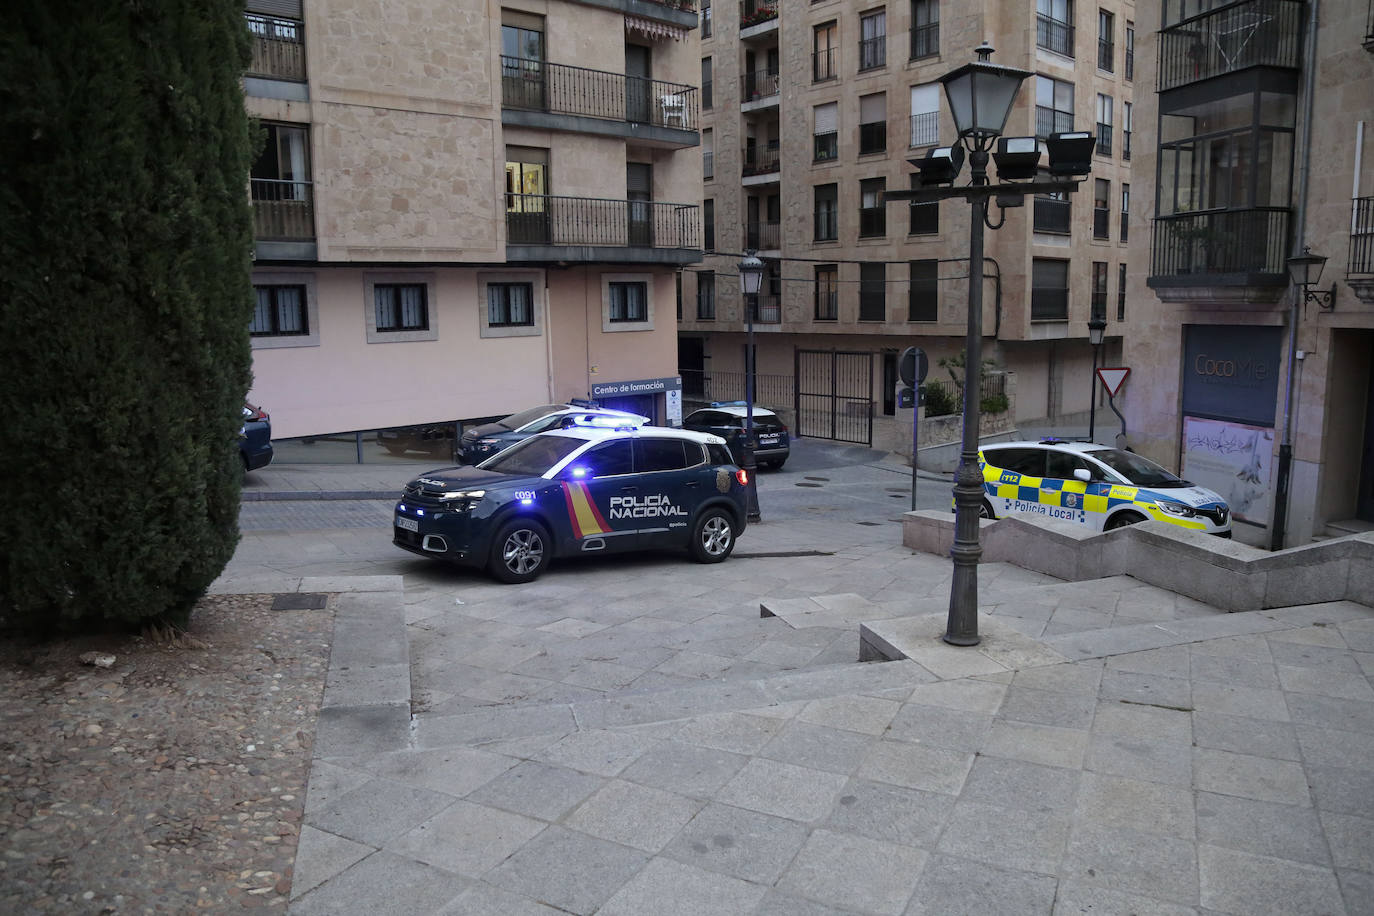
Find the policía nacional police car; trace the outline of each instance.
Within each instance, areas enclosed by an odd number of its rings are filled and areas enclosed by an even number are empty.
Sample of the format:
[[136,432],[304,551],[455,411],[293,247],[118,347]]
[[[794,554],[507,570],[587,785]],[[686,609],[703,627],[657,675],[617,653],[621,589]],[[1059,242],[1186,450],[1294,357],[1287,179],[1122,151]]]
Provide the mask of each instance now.
[[981,514],[987,518],[999,518],[1012,513],[1034,514],[1075,522],[1093,530],[1109,530],[1152,519],[1224,537],[1231,537],[1230,509],[1219,494],[1181,479],[1164,468],[1136,454],[1096,444],[1046,439],[1038,441],[1009,442],[986,445],[979,452],[985,491]]
[[476,466],[449,467],[427,472],[409,483],[393,513],[393,544],[406,550],[429,557],[487,569],[495,578],[508,583],[527,582],[543,574],[552,558],[650,548],[686,548],[695,561],[710,563],[726,560],[746,525],[746,474],[732,463],[724,440],[717,436],[661,427],[607,427],[589,422],[531,436]]

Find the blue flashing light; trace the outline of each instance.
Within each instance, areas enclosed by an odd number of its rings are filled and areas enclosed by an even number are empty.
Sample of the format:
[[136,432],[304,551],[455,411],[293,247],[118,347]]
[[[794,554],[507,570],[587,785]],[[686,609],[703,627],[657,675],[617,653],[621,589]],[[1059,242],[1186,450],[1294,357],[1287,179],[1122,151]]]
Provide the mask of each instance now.
[[572,475],[577,478],[584,477],[587,473],[587,469],[584,467],[574,467],[572,470]]
[[533,504],[533,500],[530,498],[525,498],[521,499],[522,506],[530,506]]
[[588,428],[613,429],[620,431],[634,430],[643,424],[643,421],[627,416],[585,415],[575,415],[564,421],[565,426]]
[[424,516],[426,511],[422,508],[417,508],[416,512],[418,516]]
[[729,407],[744,407],[748,406],[748,402],[743,400],[737,400],[733,401],[722,401],[712,402],[710,406],[714,408]]
[[1040,440],[1040,444],[1063,444],[1069,441],[1069,440],[1051,436],[1052,437],[1045,437]]
[[406,504],[402,503],[397,506],[398,511],[404,513],[407,509]]

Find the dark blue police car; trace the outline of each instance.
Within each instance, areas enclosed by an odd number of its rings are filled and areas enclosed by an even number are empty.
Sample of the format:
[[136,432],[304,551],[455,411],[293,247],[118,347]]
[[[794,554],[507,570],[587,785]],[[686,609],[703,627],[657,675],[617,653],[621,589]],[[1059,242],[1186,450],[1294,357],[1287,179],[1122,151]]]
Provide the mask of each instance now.
[[543,573],[553,558],[654,548],[685,548],[697,562],[712,563],[726,560],[746,525],[746,474],[732,463],[724,440],[713,435],[666,428],[578,425],[531,436],[478,465],[444,468],[427,472],[409,483],[394,510],[393,544],[420,555],[486,569],[496,578],[507,583],[529,582]]

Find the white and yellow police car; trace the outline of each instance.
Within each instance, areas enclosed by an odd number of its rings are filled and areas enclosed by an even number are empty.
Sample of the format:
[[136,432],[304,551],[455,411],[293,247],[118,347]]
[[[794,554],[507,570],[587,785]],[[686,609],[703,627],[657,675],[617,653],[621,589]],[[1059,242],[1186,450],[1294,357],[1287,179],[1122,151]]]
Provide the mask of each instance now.
[[1148,520],[1158,520],[1192,530],[1231,537],[1231,515],[1227,503],[1215,492],[1182,479],[1162,467],[1134,453],[1092,443],[1050,439],[990,444],[980,449],[979,459],[984,481],[984,497],[981,508],[982,518],[1000,518],[1014,513],[1039,515],[1077,523],[1093,531],[1110,530]]
[[712,563],[726,560],[746,526],[746,473],[732,463],[725,441],[718,436],[668,428],[617,425],[621,418],[579,417],[571,427],[535,434],[476,465],[430,470],[408,483],[393,513],[393,545],[422,556],[485,569],[497,579],[510,583],[528,582],[543,573],[553,558],[653,548],[685,548],[697,562]]

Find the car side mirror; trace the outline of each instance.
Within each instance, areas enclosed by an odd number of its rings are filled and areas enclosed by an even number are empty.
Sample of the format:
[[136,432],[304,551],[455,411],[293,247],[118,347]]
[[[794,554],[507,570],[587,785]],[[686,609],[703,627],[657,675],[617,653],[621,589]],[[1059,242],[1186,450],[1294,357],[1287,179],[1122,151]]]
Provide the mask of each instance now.
[[1091,472],[1084,468],[1074,468],[1073,475],[1076,480],[1086,483],[1091,482],[1092,478]]

